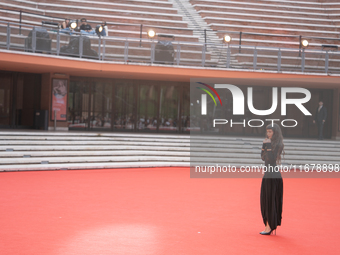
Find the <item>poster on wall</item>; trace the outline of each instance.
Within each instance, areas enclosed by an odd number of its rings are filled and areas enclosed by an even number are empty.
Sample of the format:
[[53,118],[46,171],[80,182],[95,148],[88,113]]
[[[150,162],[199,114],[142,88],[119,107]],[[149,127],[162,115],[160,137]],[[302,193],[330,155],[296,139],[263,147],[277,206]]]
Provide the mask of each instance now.
[[68,90],[67,85],[67,80],[65,79],[53,79],[52,88],[52,105],[51,120],[54,120],[54,112],[56,109],[56,120],[59,121],[65,121],[67,120],[66,115],[67,117],[67,94]]

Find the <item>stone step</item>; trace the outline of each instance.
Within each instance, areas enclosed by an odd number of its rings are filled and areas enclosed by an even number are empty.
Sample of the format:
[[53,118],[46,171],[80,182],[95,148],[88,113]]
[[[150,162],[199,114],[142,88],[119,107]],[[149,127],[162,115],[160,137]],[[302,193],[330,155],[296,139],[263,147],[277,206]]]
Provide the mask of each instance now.
[[[73,150],[69,150],[37,151],[32,150],[28,151],[27,150],[17,151],[0,151],[0,158],[19,158],[40,157],[40,158],[53,156],[57,157],[72,156],[102,156],[133,155],[154,155],[177,156],[186,156],[190,155],[190,151],[210,153],[228,153],[228,155],[234,154],[237,155],[249,155],[249,157],[254,157],[250,155],[256,155],[258,158],[260,147],[255,149],[251,148],[250,149],[228,148],[211,149],[199,148],[194,148],[190,150],[190,148],[181,148],[175,149],[159,148],[157,151],[153,146],[148,147],[144,146],[118,146],[113,149],[111,148],[99,150],[88,148],[88,150]],[[286,151],[285,157],[289,158],[294,157],[302,157],[300,156],[309,157],[314,157],[319,155],[319,151],[292,151]],[[336,149],[335,151],[328,151],[327,154],[330,157],[337,157],[340,155]]]
[[259,22],[263,21],[272,22],[286,22],[298,24],[299,23],[307,23],[305,22],[318,23],[315,25],[321,25],[334,26],[332,19],[312,16],[310,18],[308,15],[298,16],[297,17],[293,16],[283,16],[259,14],[255,14],[247,12],[245,13],[229,12],[227,11],[223,12],[211,11],[207,11],[201,10],[203,11],[198,11],[205,20],[222,20],[227,17],[234,19],[245,19],[258,20]]
[[[169,19],[182,20],[181,16],[174,12],[169,13],[167,9],[163,11],[162,9],[152,10],[148,9],[146,10],[139,8],[138,10],[124,9],[112,9],[108,6],[104,7],[105,6],[96,6],[90,9],[89,6],[77,5],[70,5],[50,3],[42,3],[37,5],[37,8],[26,7],[27,12],[40,12],[45,15],[49,15],[49,13],[57,13],[61,12],[65,13],[64,15],[68,17],[68,12],[76,12],[85,17],[88,15],[93,13],[105,15],[117,15],[138,17],[153,18],[165,18]],[[6,4],[2,2],[0,5],[6,7],[13,9],[20,8],[22,9],[24,6],[13,4],[13,0],[12,3],[8,3]]]
[[[122,133],[114,132],[110,133],[90,132],[77,132],[71,131],[63,132],[37,131],[32,130],[28,131],[0,131],[0,140],[42,140],[49,139],[60,140],[65,138],[66,140],[71,139],[81,140],[92,139],[103,139],[126,140],[157,141],[172,141],[185,143],[190,141],[195,142],[212,141],[215,143],[235,142],[236,143],[262,143],[263,138],[259,137],[249,137],[227,136],[220,137],[218,136],[197,135],[195,134],[191,136],[190,135],[168,134],[159,134],[137,133]],[[323,145],[321,146],[329,145],[340,146],[340,141],[326,140],[321,141],[312,139],[299,139],[285,138],[285,144],[299,144],[315,146],[316,145]]]
[[276,10],[280,10],[299,11],[307,12],[326,13],[326,9],[322,7],[317,5],[317,6],[292,5],[286,5],[280,4],[285,1],[278,1],[270,3],[262,3],[247,1],[232,1],[226,0],[222,1],[212,0],[214,1],[208,0],[193,0],[189,1],[195,6],[195,4],[207,5],[211,5],[225,7],[242,7],[258,9]]
[[84,169],[82,170],[89,169],[102,169],[125,168],[139,168],[146,167],[144,168],[155,167],[188,167],[190,166],[188,162],[176,162],[172,161],[170,162],[125,162],[111,163],[107,162],[103,163],[79,163],[57,164],[38,164],[16,165],[0,165],[0,171],[26,171],[31,170],[35,171],[40,170],[69,170]]
[[[190,142],[186,139],[175,139],[157,140],[157,138],[153,139],[137,139],[133,138],[129,139],[128,138],[124,139],[119,138],[113,139],[107,138],[109,139],[81,139],[83,138],[75,139],[65,138],[53,139],[55,138],[49,139],[45,138],[41,140],[36,140],[24,139],[20,141],[16,140],[4,140],[0,141],[0,145],[3,147],[10,146],[18,146],[31,144],[38,145],[50,145],[47,147],[53,147],[63,145],[73,146],[75,145],[82,146],[92,144],[104,146],[113,145],[120,145],[124,144],[135,145],[139,145],[156,144],[162,146],[168,146],[172,145],[174,146],[181,145],[185,146],[194,145],[198,147],[203,146],[203,147],[218,146],[258,146],[262,145],[262,141],[260,140],[257,141],[245,140],[241,142],[239,141],[223,139],[216,141],[211,140],[213,139],[192,139]],[[306,148],[312,148],[316,146],[331,149],[338,149],[340,148],[338,143],[333,144],[328,142],[319,144],[315,142],[304,143],[299,141],[285,141],[286,146],[302,146]],[[203,145],[199,143],[204,143]]]
[[[72,153],[68,151],[63,153],[45,153],[43,157],[41,151],[35,154],[39,156],[32,156],[32,153],[16,153],[16,155],[21,155],[21,157],[16,156],[12,157],[8,156],[1,159],[1,164],[16,164],[30,163],[53,162],[94,162],[101,161],[99,162],[122,161],[129,160],[133,161],[146,160],[163,160],[175,159],[176,162],[181,158],[185,161],[191,156],[189,152],[147,151],[127,150],[120,151],[111,151],[107,152],[103,151],[89,152],[91,153],[81,152],[74,152]],[[259,151],[254,150],[250,153],[240,153],[230,152],[227,154],[224,152],[195,152],[193,157],[205,158],[212,158],[226,160],[232,162],[237,159],[252,159],[259,160]],[[315,161],[315,155],[308,155],[284,154],[284,160],[294,161],[301,160]],[[335,162],[339,161],[338,155],[322,156],[322,160]],[[5,154],[0,155],[4,156]]]
[[[243,137],[194,136],[171,134],[153,134],[70,132],[14,131],[2,131],[0,135],[0,171],[83,169],[95,169],[135,167],[151,167],[190,166],[190,162],[210,165],[219,164],[239,166],[263,165],[260,155],[263,138]],[[305,139],[285,139],[285,154],[282,160],[282,164],[290,165],[317,164],[335,165],[339,163],[340,141],[320,141]]]
[[104,156],[98,157],[93,157],[95,156],[89,157],[90,156],[84,157],[81,156],[77,157],[55,157],[33,158],[13,158],[1,159],[1,165],[25,164],[48,164],[53,163],[84,163],[107,162],[131,162],[154,161],[174,161],[179,162],[184,161],[188,162],[190,159],[190,157],[169,157],[163,156],[152,156],[146,155],[144,156],[122,156],[108,157]]
[[[97,156],[142,156],[146,155],[153,156],[157,155],[158,156],[190,156],[190,151],[183,151],[153,150],[149,150],[125,149],[121,148],[116,150],[81,151],[74,150],[70,151],[31,151],[27,152],[27,151],[4,152],[0,152],[0,158],[41,158],[42,159],[53,156],[54,157],[67,157],[88,156],[92,157]],[[1,163],[5,162],[1,159]]]
[[[135,6],[139,8],[147,7],[160,8],[172,8],[172,5],[166,0],[153,1],[141,0],[117,0],[113,1],[101,0],[97,1],[93,0],[92,1],[88,0],[82,0],[81,5],[85,4],[86,6],[91,7],[106,6],[110,8],[117,8],[117,6],[123,6],[127,8]],[[74,5],[74,1],[70,0],[32,0],[28,1],[24,0],[1,0],[4,2],[15,4],[25,7],[25,6],[38,8],[40,6],[44,6],[45,3],[51,4],[51,1],[53,4],[70,5]]]
[[[190,150],[186,148],[182,150],[180,148],[177,150],[169,150],[160,148],[157,150],[151,147],[145,148],[147,147],[140,148],[136,146],[135,147],[119,146],[121,147],[110,150],[69,150],[59,151],[55,150],[51,151],[0,151],[0,158],[34,158],[55,157],[85,156],[114,156],[147,155],[170,156],[190,156],[190,151],[196,154],[200,152],[207,153],[201,155],[207,155],[214,154],[222,156],[225,156],[225,152],[234,157],[242,157],[243,153],[247,157],[258,157],[260,148],[252,149],[227,148],[219,149],[214,149],[206,150],[202,148],[194,148]],[[320,154],[318,151],[289,151],[285,153],[285,158],[293,159],[302,157],[311,159]],[[340,156],[337,150],[327,152],[328,157],[332,158]]]
[[[112,146],[106,145],[95,146],[90,144],[82,145],[63,145],[47,146],[35,145],[33,144],[29,146],[25,145],[20,146],[16,145],[0,145],[0,157],[9,157],[13,154],[7,154],[5,153],[19,152],[23,155],[31,155],[31,152],[36,151],[45,151],[45,157],[48,153],[53,154],[56,150],[60,156],[62,151],[80,151],[77,155],[81,155],[85,151],[101,151],[105,150],[110,151],[135,150],[144,151],[142,150],[159,151],[180,151],[185,152],[192,151],[197,152],[204,151],[208,153],[211,152],[222,152],[231,153],[234,151],[241,153],[258,153],[261,148],[261,142],[253,145],[239,145],[231,144],[213,145],[205,144],[205,146],[200,146],[196,144],[179,144],[175,145],[171,143],[170,145],[159,144],[153,143],[152,146],[144,146],[141,142],[134,145],[124,143]],[[294,146],[285,144],[285,150],[287,155],[293,154],[306,155],[318,155],[319,151],[334,156],[339,155],[339,147],[321,147],[316,150],[315,146],[308,147],[306,146]]]
[[306,10],[292,10],[283,8],[282,10],[277,8],[273,9],[257,7],[247,6],[223,6],[212,4],[194,4],[194,8],[200,13],[199,11],[208,11],[214,12],[233,11],[240,14],[242,13],[256,15],[254,14],[265,15],[275,15],[279,16],[298,17],[307,17],[324,18],[328,19],[337,18],[337,14],[331,14],[323,12],[319,12]]
[[301,35],[306,36],[325,37],[338,38],[339,32],[335,31],[326,30],[322,30],[322,28],[318,30],[310,29],[305,29],[304,27],[294,28],[269,27],[265,26],[243,25],[227,24],[217,23],[213,23],[209,25],[211,29],[228,31],[232,31],[239,32],[241,31],[249,33],[256,33],[271,34],[293,36],[291,35],[297,36]]
[[[162,18],[156,18],[136,17],[133,15],[125,15],[109,14],[111,15],[106,14],[88,13],[86,16],[89,24],[96,24],[100,23],[103,18],[109,25],[110,22],[117,23],[134,24],[157,25],[171,27],[177,27],[186,28],[188,24],[184,21],[180,20],[175,20],[167,19],[166,17]],[[83,18],[84,14],[74,11],[70,11],[66,13],[61,11],[48,10],[48,15],[56,17],[60,19],[64,19],[65,15],[69,17],[70,16],[75,19],[79,19]],[[36,21],[39,25],[44,18],[36,16],[33,16],[25,13],[22,15],[26,21]],[[18,13],[9,14],[7,11],[6,17],[18,18]],[[21,9],[19,7],[14,9],[18,11]]]
[[217,23],[222,25],[226,24],[236,26],[234,27],[240,26],[269,27],[275,29],[276,27],[282,29],[293,29],[293,28],[309,30],[311,31],[316,30],[316,31],[320,30],[336,32],[338,28],[332,24],[321,24],[314,22],[313,23],[305,21],[297,22],[278,21],[266,20],[258,20],[238,18],[212,17],[206,17],[204,18],[209,24],[213,24]]

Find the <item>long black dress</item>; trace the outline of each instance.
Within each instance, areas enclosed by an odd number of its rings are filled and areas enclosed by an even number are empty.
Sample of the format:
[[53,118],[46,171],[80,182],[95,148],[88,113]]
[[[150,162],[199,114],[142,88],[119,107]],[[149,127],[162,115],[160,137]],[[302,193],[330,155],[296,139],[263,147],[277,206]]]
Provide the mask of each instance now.
[[[283,193],[283,182],[282,177],[280,171],[273,171],[267,170],[262,178],[260,198],[261,212],[264,224],[266,225],[267,220],[271,229],[275,229],[281,225],[282,215]],[[277,152],[281,153],[283,149],[275,148],[272,152],[271,143],[263,143],[261,154],[261,158],[265,161],[265,164],[268,168],[269,166],[276,167],[276,162]]]

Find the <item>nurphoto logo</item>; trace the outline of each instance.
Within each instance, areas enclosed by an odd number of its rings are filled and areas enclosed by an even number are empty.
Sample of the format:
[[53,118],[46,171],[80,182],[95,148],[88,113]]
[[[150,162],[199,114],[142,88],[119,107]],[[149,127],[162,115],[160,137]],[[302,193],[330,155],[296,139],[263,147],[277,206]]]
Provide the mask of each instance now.
[[[281,116],[286,116],[287,112],[287,105],[295,105],[304,115],[309,116],[313,115],[302,105],[311,99],[311,94],[308,89],[297,87],[281,87]],[[233,100],[233,115],[245,115],[245,97],[243,91],[237,86],[229,84],[214,84],[214,87],[198,81],[198,83],[210,89],[217,97],[222,107],[222,99],[215,89],[227,89],[231,92]],[[253,98],[253,87],[247,87],[247,102],[248,110],[255,115],[260,116],[266,116],[275,112],[278,106],[278,87],[272,87],[272,104],[270,108],[265,110],[259,110],[254,107]],[[231,127],[237,124],[246,126],[246,124],[250,127],[261,127],[264,125],[264,121],[260,119],[251,119],[246,122],[245,118],[242,122],[236,122],[231,119],[230,120],[224,119],[213,119],[213,127],[230,123]],[[207,94],[211,97],[217,107],[217,103],[212,93],[206,89],[201,87],[196,87],[207,93],[201,94],[201,115],[207,115]],[[276,121],[280,121],[283,127],[295,127],[299,123],[294,119],[265,119],[273,124]],[[299,93],[304,97],[300,98],[287,98],[288,93]],[[288,125],[287,122],[293,122],[293,125]],[[258,126],[254,124],[258,122]]]

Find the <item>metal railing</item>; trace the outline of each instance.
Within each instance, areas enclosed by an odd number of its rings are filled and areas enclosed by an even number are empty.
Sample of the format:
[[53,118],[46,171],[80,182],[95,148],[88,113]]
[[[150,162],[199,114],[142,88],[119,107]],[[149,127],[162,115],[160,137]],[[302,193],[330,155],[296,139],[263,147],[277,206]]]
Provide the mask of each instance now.
[[[239,45],[242,45],[243,40],[246,40],[247,37],[252,38],[255,36],[266,38],[275,39],[276,37],[279,42],[283,38],[288,38],[298,45],[301,53],[301,45],[300,43],[302,38],[310,40],[314,42],[322,40],[328,43],[336,43],[338,46],[340,43],[340,38],[332,37],[312,36],[305,34],[294,35],[292,34],[281,34],[263,33],[249,32],[230,30],[201,29],[196,29],[181,27],[173,27],[154,25],[118,22],[107,22],[107,25],[118,26],[123,26],[127,28],[132,28],[134,27],[140,29],[140,38],[142,38],[142,33],[143,33],[150,29],[165,29],[169,31],[173,30],[180,31],[192,31],[201,32],[204,36],[204,42],[206,42],[209,35],[213,35],[220,34],[218,35],[228,34],[232,36],[234,41],[238,41]],[[16,10],[4,8],[0,8],[0,12],[7,12],[18,15],[18,23],[22,24],[33,25],[37,25],[36,22],[29,20],[23,20],[21,16],[26,15],[30,17],[36,17],[40,19],[44,19],[51,22],[60,22],[64,20],[64,18],[44,14],[40,14],[21,10]],[[88,20],[89,23],[97,24],[101,24],[101,21],[93,20]],[[320,49],[322,46],[320,43]]]
[[[221,42],[212,43],[184,41],[167,41],[151,39],[109,36],[102,37],[95,34],[87,34],[57,29],[0,21],[0,49],[29,52],[33,54],[47,54],[66,57],[88,58],[97,61],[109,61],[125,63],[163,64],[176,66],[186,66],[214,68],[260,70],[279,72],[306,72],[317,73],[340,74],[340,51],[276,47],[243,45],[237,44],[225,44]],[[212,54],[210,50],[213,45],[218,51],[218,56]]]

